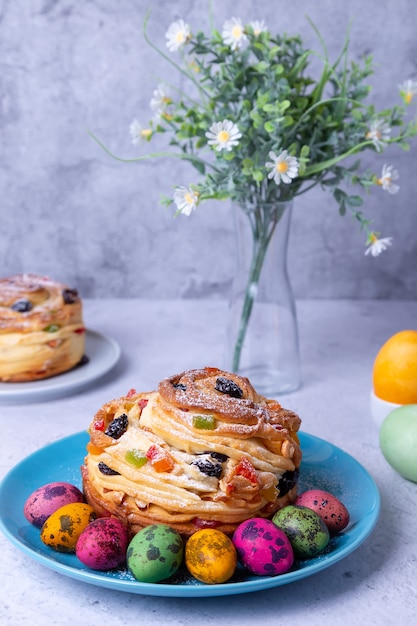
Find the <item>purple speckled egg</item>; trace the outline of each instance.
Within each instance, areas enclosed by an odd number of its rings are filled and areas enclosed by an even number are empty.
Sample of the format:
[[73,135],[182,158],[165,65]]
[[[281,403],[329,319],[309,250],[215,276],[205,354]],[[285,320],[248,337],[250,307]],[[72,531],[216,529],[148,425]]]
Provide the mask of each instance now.
[[293,564],[294,560],[294,555],[292,547],[287,537],[284,532],[275,526],[272,521],[262,518],[251,518],[241,523],[234,532],[232,540],[236,548],[240,563],[251,572],[257,575],[270,576],[275,576],[287,572]]
[[27,499],[24,506],[24,517],[31,523],[40,528],[42,527],[47,518],[60,508],[65,505],[79,502],[83,504],[84,500],[83,493],[75,486],[69,483],[63,482],[53,482],[42,486],[35,490]]
[[126,554],[129,541],[128,533],[126,528],[121,521],[115,518],[107,517],[105,518],[99,518],[91,522],[82,532],[77,540],[76,549],[76,555],[81,562],[92,569],[104,571],[110,570],[123,565],[126,563]]

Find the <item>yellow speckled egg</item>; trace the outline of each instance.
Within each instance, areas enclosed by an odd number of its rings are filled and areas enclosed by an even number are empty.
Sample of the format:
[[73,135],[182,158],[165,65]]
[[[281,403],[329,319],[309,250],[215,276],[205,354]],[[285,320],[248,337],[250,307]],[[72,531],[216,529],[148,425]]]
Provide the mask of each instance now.
[[218,584],[223,583],[230,579],[234,572],[237,564],[237,555],[236,550],[230,538],[222,532],[214,529],[201,529],[193,534],[187,541],[185,548],[185,563],[188,570],[196,579],[207,584]]
[[96,514],[90,505],[83,503],[71,503],[61,507],[48,517],[41,529],[41,540],[48,546],[59,552],[75,552],[77,541],[81,533],[87,526],[92,521],[96,518]]

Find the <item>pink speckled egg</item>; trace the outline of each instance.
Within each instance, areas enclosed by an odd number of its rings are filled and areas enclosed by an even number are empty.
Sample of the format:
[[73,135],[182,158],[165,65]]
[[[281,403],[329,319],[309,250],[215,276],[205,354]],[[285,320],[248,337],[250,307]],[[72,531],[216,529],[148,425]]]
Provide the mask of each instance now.
[[129,541],[128,533],[126,528],[121,521],[115,518],[108,517],[97,519],[88,524],[81,533],[76,544],[76,555],[81,562],[92,569],[103,571],[111,570],[126,563],[126,553]]
[[311,489],[300,494],[295,501],[295,505],[307,507],[319,515],[326,525],[330,533],[334,535],[341,531],[348,525],[350,518],[348,510],[340,500],[332,494],[326,491],[318,489]]
[[84,502],[84,497],[82,492],[75,486],[66,482],[53,482],[44,485],[35,490],[27,499],[24,506],[24,517],[31,523],[40,528],[42,527],[47,518],[60,508],[65,505],[79,502],[80,503]]
[[241,523],[236,529],[233,535],[232,540],[236,548],[240,563],[251,572],[257,575],[270,576],[275,576],[287,572],[293,564],[294,560],[294,555],[292,547],[285,533],[275,526],[272,521],[262,518],[251,518]]

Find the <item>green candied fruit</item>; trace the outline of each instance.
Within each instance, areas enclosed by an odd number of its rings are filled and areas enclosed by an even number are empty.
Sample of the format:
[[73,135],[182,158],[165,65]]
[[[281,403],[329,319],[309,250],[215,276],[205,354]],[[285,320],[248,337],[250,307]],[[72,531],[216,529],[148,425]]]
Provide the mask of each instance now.
[[193,427],[199,429],[210,430],[214,430],[216,427],[216,421],[213,415],[194,415],[192,419]]
[[147,463],[147,458],[144,451],[137,449],[131,449],[126,452],[125,456],[125,460],[136,467],[141,467]]
[[60,326],[52,323],[44,328],[43,327],[43,331],[48,332],[57,332],[60,328]]

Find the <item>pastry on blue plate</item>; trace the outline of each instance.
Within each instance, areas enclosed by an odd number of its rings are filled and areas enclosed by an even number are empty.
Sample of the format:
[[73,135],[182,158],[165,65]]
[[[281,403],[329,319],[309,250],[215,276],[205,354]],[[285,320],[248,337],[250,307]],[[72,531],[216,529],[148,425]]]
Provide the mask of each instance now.
[[258,395],[248,379],[216,368],[190,370],[162,380],[156,391],[141,393],[131,390],[127,395],[104,404],[95,415],[90,426],[90,438],[82,471],[84,491],[87,500],[99,516],[115,516],[125,523],[133,534],[149,524],[161,523],[170,525],[183,535],[190,535],[200,528],[215,528],[229,534],[243,521],[251,517],[270,517],[279,509],[295,500],[301,453],[297,433],[301,420],[294,412],[283,408],[277,401]]
[[70,370],[83,360],[85,347],[85,328],[83,323],[81,298],[76,290],[50,278],[27,273],[0,279],[0,382],[24,382],[45,379]]

